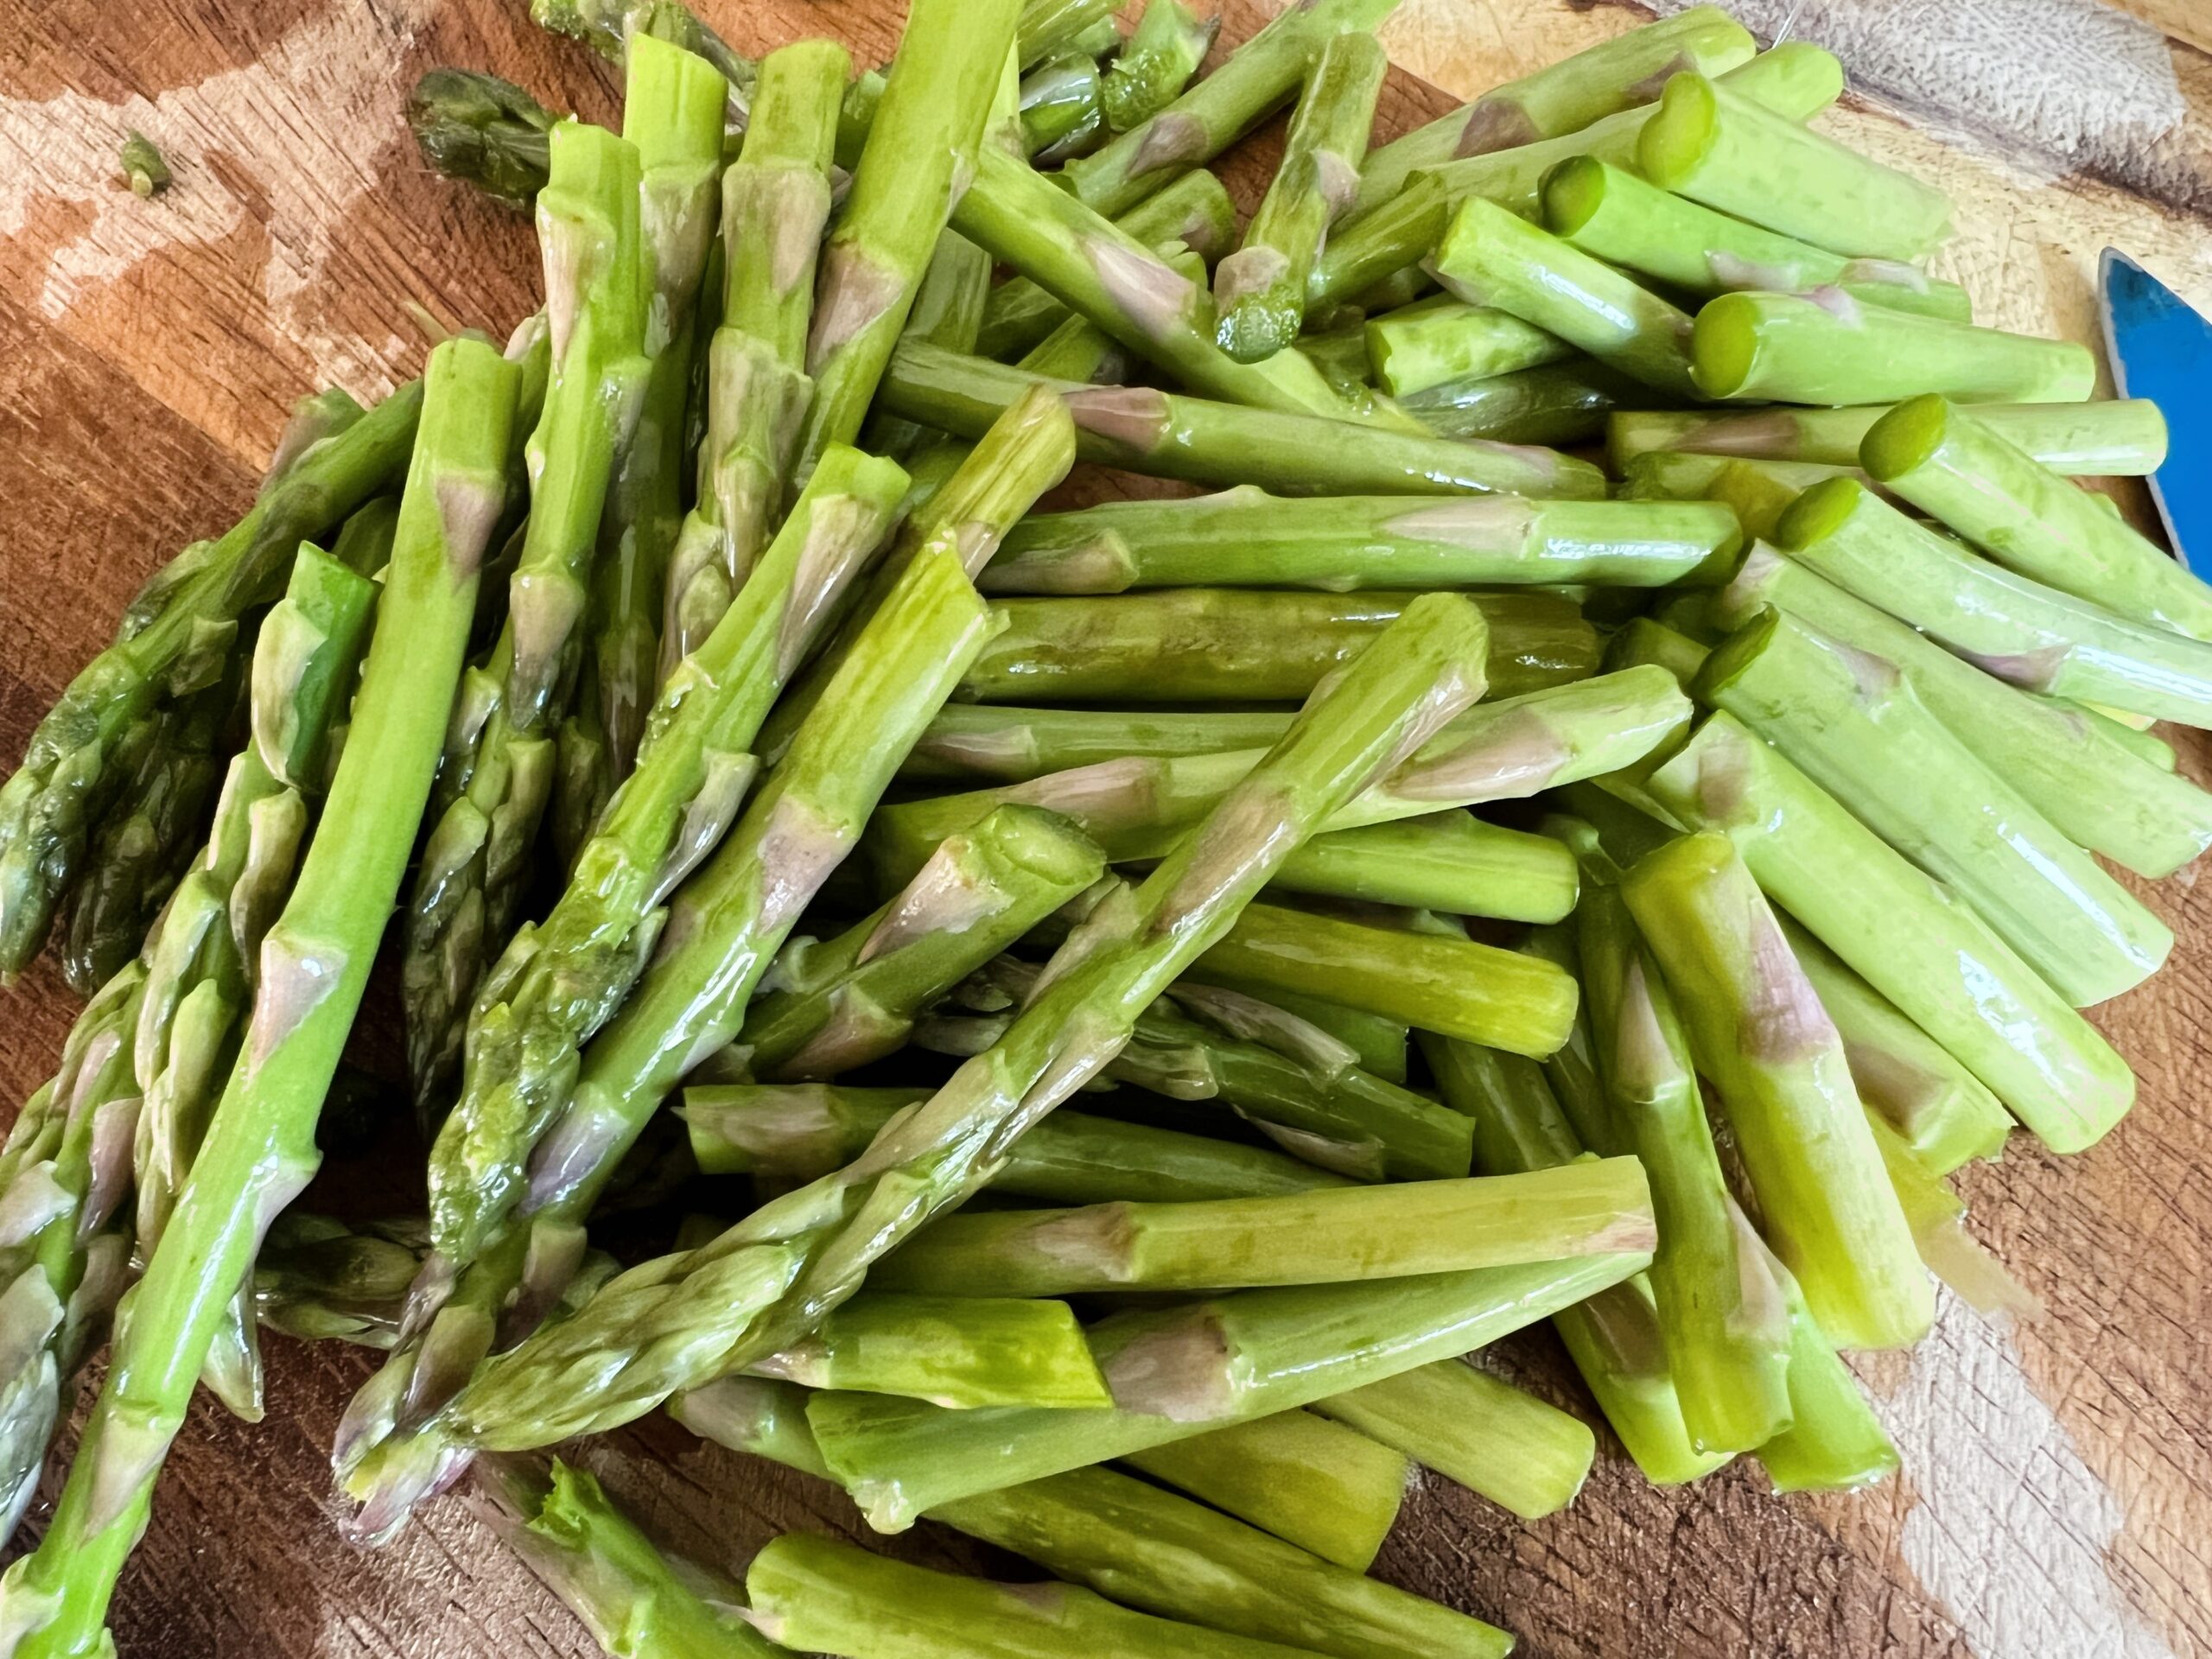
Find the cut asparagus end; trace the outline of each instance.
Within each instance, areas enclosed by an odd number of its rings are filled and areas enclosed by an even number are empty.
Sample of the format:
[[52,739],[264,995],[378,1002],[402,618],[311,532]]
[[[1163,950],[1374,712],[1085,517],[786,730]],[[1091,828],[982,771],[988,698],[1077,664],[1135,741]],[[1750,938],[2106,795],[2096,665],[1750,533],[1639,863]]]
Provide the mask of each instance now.
[[1688,177],[1713,149],[1719,121],[1719,100],[1712,81],[1697,74],[1682,74],[1669,79],[1661,97],[1657,110],[1642,129],[1637,149],[1637,169],[1652,183],[1669,191]]
[[1750,378],[1758,347],[1757,310],[1752,302],[1740,296],[1725,295],[1708,302],[1697,312],[1691,342],[1693,376],[1699,389],[1713,397],[1733,396]]
[[1945,441],[1954,405],[1939,394],[1929,394],[1900,403],[1869,429],[1860,445],[1860,464],[1877,481],[1888,482],[1929,461]]

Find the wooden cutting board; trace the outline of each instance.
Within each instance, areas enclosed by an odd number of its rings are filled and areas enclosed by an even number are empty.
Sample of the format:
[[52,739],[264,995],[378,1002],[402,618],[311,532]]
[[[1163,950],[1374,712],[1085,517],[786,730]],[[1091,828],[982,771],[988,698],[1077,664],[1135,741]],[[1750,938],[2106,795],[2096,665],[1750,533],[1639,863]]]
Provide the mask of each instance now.
[[[404,302],[499,332],[536,302],[530,225],[426,175],[402,129],[401,105],[416,73],[441,61],[493,67],[598,119],[615,112],[613,80],[582,51],[539,35],[518,0],[46,0],[6,6],[0,108],[0,751],[10,758],[143,576],[186,540],[213,533],[242,510],[291,400],[329,379],[368,396],[413,370],[423,344]],[[2147,894],[2183,941],[2164,976],[2098,1015],[2143,1077],[2142,1104],[2106,1145],[2063,1163],[2026,1146],[1965,1178],[1976,1232],[2046,1304],[2041,1321],[2005,1330],[1949,1305],[1929,1343],[1864,1368],[1905,1457],[1905,1478],[1859,1498],[1775,1499],[1744,1469],[1672,1494],[1649,1490],[1612,1447],[1570,1513],[1523,1526],[1440,1481],[1415,1495],[1377,1570],[1388,1578],[1520,1630],[1531,1656],[2179,1658],[2212,1652],[2212,1349],[2204,1292],[2212,1229],[2202,1022],[2212,992],[2212,906],[2186,874]],[[1825,118],[1832,130],[1940,182],[1959,200],[1961,236],[1944,257],[1990,321],[2089,338],[2088,278],[2098,247],[2118,240],[2212,305],[2212,59],[2082,0],[1972,0],[1907,9],[1883,0],[1754,0],[1749,20],[1838,46],[1867,92],[1910,119],[1854,106]],[[270,1421],[250,1430],[203,1404],[184,1430],[114,1617],[129,1659],[334,1656],[448,1659],[590,1655],[591,1643],[456,1501],[436,1504],[397,1545],[365,1554],[339,1541],[324,1458],[339,1409],[369,1364],[359,1353],[275,1344]],[[727,1566],[787,1525],[855,1532],[853,1512],[832,1490],[709,1448],[657,1421],[591,1446],[582,1457],[659,1537]],[[1484,88],[1632,24],[1639,14],[1586,0],[1408,0],[1386,34],[1398,62],[1382,124],[1396,132]],[[827,31],[880,60],[899,8],[883,0],[715,0],[705,11],[742,50]],[[51,1067],[76,1004],[45,966],[0,1004],[0,1099],[19,1100]],[[150,204],[115,184],[116,146],[134,124],[164,145],[178,182]],[[1587,1412],[1548,1333],[1505,1344],[1499,1367]],[[2132,0],[2130,10],[2204,40],[2196,0]],[[896,1546],[937,1563],[970,1562],[960,1543],[925,1528]],[[1248,35],[1272,3],[1228,0],[1229,38]],[[2183,765],[2203,776],[2208,746],[2185,736]]]

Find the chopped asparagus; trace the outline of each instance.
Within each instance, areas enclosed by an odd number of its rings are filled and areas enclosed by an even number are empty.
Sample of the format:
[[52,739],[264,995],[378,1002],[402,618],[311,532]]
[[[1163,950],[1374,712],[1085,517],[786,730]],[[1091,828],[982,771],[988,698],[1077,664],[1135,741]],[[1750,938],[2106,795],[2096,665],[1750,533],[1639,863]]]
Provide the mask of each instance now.
[[1141,126],[1181,96],[1211,50],[1221,26],[1218,16],[1199,17],[1179,0],[1162,0],[1147,7],[1108,71],[1103,89],[1105,121],[1109,130],[1117,135]]
[[[1610,462],[1618,471],[1644,452],[1663,450],[1857,467],[1866,432],[1896,405],[1875,404],[1830,409],[1775,409],[1737,413],[1696,411],[1620,411],[1608,418],[1607,438]],[[2071,475],[2133,475],[2154,473],[2167,457],[2166,423],[2156,404],[2144,398],[2047,404],[1976,404],[1973,417],[2048,467]]]

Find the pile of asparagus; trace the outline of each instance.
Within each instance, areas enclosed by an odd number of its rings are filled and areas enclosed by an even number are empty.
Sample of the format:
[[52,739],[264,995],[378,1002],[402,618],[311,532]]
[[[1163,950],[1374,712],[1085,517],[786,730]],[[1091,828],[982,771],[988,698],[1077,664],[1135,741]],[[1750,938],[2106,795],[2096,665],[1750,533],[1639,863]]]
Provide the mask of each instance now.
[[[431,163],[536,213],[546,297],[502,348],[464,334],[372,408],[332,391],[303,404],[246,517],[156,575],[0,787],[0,971],[19,973],[54,931],[86,1009],[0,1153],[0,1503],[22,1520],[78,1372],[105,1335],[109,1365],[42,1535],[0,1580],[0,1654],[90,1656],[196,1382],[257,1416],[260,1328],[385,1350],[334,1449],[363,1540],[458,1482],[615,1654],[1497,1656],[1505,1632],[1364,1576],[1420,1465],[1535,1520],[1571,1502],[1597,1452],[1592,1428],[1462,1357],[1548,1319],[1629,1457],[1662,1484],[1753,1457],[1780,1491],[1864,1486],[1898,1460],[1838,1351],[1902,1347],[1929,1330],[1940,1281],[1992,1312],[2029,1304],[1967,1233],[1948,1177],[2024,1127],[2060,1152],[2088,1147],[2129,1108],[2133,1076],[2079,1011],[2144,981],[2172,937],[2105,863],[2161,878],[2212,842],[2212,809],[2150,723],[2212,724],[2212,596],[2074,478],[2152,471],[2165,443],[2154,407],[2096,401],[2086,350],[1975,326],[1966,291],[1924,270],[1950,226],[1941,194],[1817,133],[1843,71],[1809,43],[1769,49],[1711,6],[1627,32],[1370,150],[1389,0],[1302,0],[1198,77],[1215,23],[1154,0],[1125,37],[1110,0],[917,0],[887,70],[807,40],[750,61],[669,0],[536,0],[622,68],[619,135],[467,69],[426,75],[410,114]],[[583,1472],[531,1454],[664,1408],[698,1435],[836,1483],[883,1532],[929,1518],[1030,1559],[1058,1583],[992,1586],[796,1535],[762,1549],[741,1584],[658,1552]],[[399,939],[411,1096],[428,1152],[423,1210],[366,1224],[290,1210],[365,1092],[341,1063],[385,934]],[[1281,166],[1243,232],[1212,162],[1289,104]],[[1217,488],[1037,512],[1078,462]],[[671,1253],[620,1266],[592,1243],[608,1216],[659,1224]]]

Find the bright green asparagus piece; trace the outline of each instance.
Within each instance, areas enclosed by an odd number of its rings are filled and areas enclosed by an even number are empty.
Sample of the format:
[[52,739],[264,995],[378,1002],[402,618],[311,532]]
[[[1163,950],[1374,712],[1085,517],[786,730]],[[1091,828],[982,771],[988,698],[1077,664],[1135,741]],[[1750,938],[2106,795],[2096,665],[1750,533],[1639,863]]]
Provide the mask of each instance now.
[[1792,1414],[1791,1426],[1759,1449],[1758,1456],[1777,1491],[1856,1490],[1878,1483],[1897,1471],[1899,1461],[1895,1447],[1864,1397],[1858,1382],[1814,1316],[1796,1281],[1777,1262],[1778,1278],[1787,1299],[1792,1344],[1789,1381]]
[[1481,379],[1561,361],[1576,355],[1576,347],[1510,313],[1445,296],[1374,318],[1363,326],[1366,347],[1376,379],[1387,391],[1401,398],[1455,381]]
[[1690,318],[1668,302],[1601,262],[1491,201],[1476,196],[1459,207],[1429,267],[1447,290],[1465,302],[1506,311],[1643,383],[1679,397],[1691,395]]
[[1219,312],[1217,336],[1223,349],[1239,362],[1259,362],[1291,344],[1302,329],[1310,272],[1331,226],[1351,205],[1389,60],[1379,41],[1370,34],[1348,31],[1327,41],[1316,57],[1288,132],[1278,171],[1248,226],[1240,248],[1222,260],[1214,275],[1213,296]]
[[[1028,709],[1006,705],[953,704],[944,709],[901,767],[902,781],[1020,783],[1053,772],[1134,755],[1160,759],[1266,747],[1281,735],[1294,717],[1290,713]],[[1049,519],[1032,518],[1016,531]]]
[[[993,263],[988,253],[950,229],[942,232],[918,288],[899,338],[966,353],[974,350],[992,278]],[[864,425],[861,444],[868,452],[906,461],[938,438],[926,428],[893,416],[873,416]]]
[[527,208],[544,183],[550,165],[548,134],[557,118],[524,89],[496,75],[441,67],[423,73],[410,93],[407,121],[424,162],[438,175],[466,181],[511,206]]
[[[1108,1468],[1088,1467],[956,1501],[931,1512],[932,1518],[1137,1608],[1348,1659],[1503,1659],[1512,1640],[1502,1631],[1310,1554],[1198,1503]],[[829,1472],[805,1421],[805,1398],[790,1386],[728,1378],[677,1397],[669,1409],[686,1427],[720,1444],[827,1478]],[[1201,1436],[1179,1444],[1190,1449],[1215,1437]]]
[[2057,1150],[2079,1151],[2108,1130],[2133,1102],[2134,1079],[2118,1054],[1960,900],[1888,847],[1788,761],[1730,716],[1721,713],[1708,719],[1682,751],[1648,780],[1652,797],[1681,823],[1728,831],[1765,891],[1879,992],[1979,1077],[2021,1122]]
[[[1768,541],[1776,534],[1783,518],[1804,490],[1835,477],[1847,477],[1871,483],[1859,468],[1800,461],[1744,458],[1662,450],[1636,455],[1624,467],[1622,495],[1628,499],[1704,499],[1725,505],[1734,513],[1747,543]],[[1662,604],[1688,608],[1704,601],[1696,594],[1679,594]],[[1699,635],[1712,632],[1700,626]]]
[[1909,261],[1921,258],[1951,233],[1952,206],[1942,193],[1909,175],[1877,163],[1702,74],[1681,74],[1668,81],[1655,114],[1638,135],[1637,170],[1652,184],[1717,210],[1847,257]]
[[1903,403],[1870,429],[1861,445],[1860,460],[1876,480],[2012,570],[2128,618],[2202,639],[2212,639],[2212,588],[2094,498],[2049,468],[1977,416],[1933,395]]
[[254,1264],[251,1289],[253,1311],[259,1325],[305,1341],[344,1341],[387,1350],[397,1338],[404,1298],[428,1248],[427,1230],[416,1217],[355,1224],[290,1210],[274,1222]]
[[153,141],[135,129],[130,130],[118,153],[124,181],[134,195],[148,200],[168,188],[174,179],[164,156]]
[[1776,543],[1792,558],[1847,592],[1913,626],[1959,657],[2024,690],[2204,727],[2212,725],[2212,650],[2205,643],[2125,618],[1990,563],[1903,513],[1851,480],[1837,480],[1809,488],[1785,516],[1776,533]]
[[803,484],[829,447],[856,439],[924,273],[973,158],[995,156],[1018,166],[984,135],[986,119],[1014,44],[1020,0],[917,0],[846,195],[821,252],[819,289],[804,363],[815,387],[793,464],[794,483]]
[[[546,276],[553,366],[542,416],[528,443],[532,506],[510,588],[508,619],[488,663],[467,674],[437,780],[432,828],[413,881],[404,926],[404,968],[409,1058],[418,1103],[442,1094],[460,1059],[469,1006],[518,905],[535,837],[554,782],[554,737],[570,699],[581,652],[588,575],[611,478],[635,423],[649,368],[644,352],[648,297],[642,262],[640,170],[638,147],[599,128],[564,120],[551,134],[552,175],[536,209]],[[708,91],[665,60],[677,49],[653,40],[638,55],[670,71],[654,83],[673,107]]]
[[1608,416],[1618,409],[1652,402],[1650,389],[1579,353],[1573,359],[1495,376],[1446,382],[1403,399],[1400,405],[1440,437],[1532,444],[1582,444],[1602,437]]
[[1015,1405],[1065,1408],[1103,1408],[1112,1403],[1073,1313],[1064,1301],[958,1294],[919,1294],[871,1288],[828,1313],[816,1330],[782,1351],[753,1363],[753,1372],[815,1387],[921,1398],[953,1409]]
[[1978,1311],[1990,1314],[2008,1313],[2032,1319],[2043,1313],[2041,1302],[2008,1274],[1999,1261],[1972,1237],[1965,1225],[1967,1206],[1942,1176],[1936,1175],[1884,1118],[1871,1115],[1869,1121],[1918,1251],[1929,1271]]
[[1529,1521],[1563,1510],[1579,1493],[1595,1460],[1595,1436],[1581,1421],[1479,1369],[1455,1359],[1440,1361],[1314,1403],[1313,1412],[1359,1430]]
[[1017,66],[1025,72],[1069,50],[1087,49],[1088,38],[1103,24],[1109,26],[1117,8],[1113,0],[1024,0],[1017,31]]
[[1021,83],[1020,123],[1025,152],[1039,165],[1050,165],[1084,149],[1094,141],[1103,125],[1103,79],[1096,60],[1084,53],[1072,52],[1046,62],[1025,76]]
[[1769,605],[1844,644],[1894,663],[1924,703],[1987,767],[2018,790],[2069,840],[2148,877],[2170,875],[2212,846],[2212,796],[2133,750],[2120,727],[2075,704],[2018,690],[1962,661],[1895,618],[1770,548],[1755,548],[1717,602],[1716,620],[1732,627]]
[[915,346],[895,353],[883,383],[882,404],[894,412],[964,436],[977,435],[1033,385],[1045,384],[1058,396],[1076,422],[1080,458],[1156,476],[1229,486],[1249,483],[1285,494],[1393,493],[1446,495],[1508,492],[1535,496],[1595,499],[1606,494],[1603,474],[1587,463],[1542,448],[1482,441],[1456,442],[1349,422],[1221,403],[1143,387],[1093,386]]
[[[1896,404],[1875,404],[1830,409],[1777,409],[1732,413],[1624,410],[1609,417],[1607,434],[1609,458],[1616,472],[1648,450],[1668,450],[1857,467],[1866,433]],[[1973,418],[2050,469],[2070,475],[2138,475],[2155,472],[2164,461],[2168,448],[2165,422],[2157,405],[2145,398],[2048,404],[1976,404]]]
[[[1628,169],[1586,155],[1561,162],[1543,180],[1543,219],[1549,231],[1592,256],[1697,296],[1744,289],[1792,291],[1834,284],[1861,302],[1962,321],[1971,321],[1971,299],[1963,287],[1929,277],[1916,266],[1884,259],[1853,259],[1773,232],[1658,188]],[[1804,129],[1784,121],[1796,135]]]
[[[1056,1113],[1019,1141],[990,1190],[1006,1195],[1071,1205],[1116,1201],[1159,1202],[1294,1193],[1341,1184],[1344,1179],[1265,1148],[1064,1110]],[[819,1085],[709,1085],[687,1090],[683,1111],[700,1169],[709,1173],[753,1173],[770,1182],[798,1184],[827,1175],[860,1155],[900,1109],[927,1098],[926,1089],[861,1089]]]
[[[2079,1007],[2106,1001],[2142,982],[2164,962],[2173,944],[2171,931],[1940,721],[1896,662],[1771,609],[1746,621],[1709,659],[1699,679],[1699,696],[1710,706],[1726,709],[1776,747],[1878,834],[1967,903],[2049,983]],[[1898,776],[1944,780],[1941,789],[1899,791]]]
[[[518,1205],[460,1273],[435,1256],[426,1267],[407,1341],[349,1406],[334,1458],[354,1492],[369,1499],[359,1525],[371,1536],[391,1531],[442,1466],[466,1459],[448,1451],[437,1412],[468,1379],[491,1346],[524,1337],[553,1306],[581,1249],[582,1223],[631,1145],[690,1065],[735,1037],[751,995],[817,889],[849,851],[905,748],[931,716],[993,625],[965,575],[954,538],[923,546],[717,854],[678,891],[652,964],[620,1010],[587,1049],[563,1110],[539,1141]],[[563,1328],[588,1330],[594,1320],[577,1319]],[[425,1419],[441,1427],[416,1434]]]
[[1579,133],[1593,123],[1655,99],[1669,77],[1685,71],[1719,76],[1751,59],[1757,46],[1750,33],[1715,5],[1699,5],[1603,41],[1532,73],[1492,89],[1469,104],[1375,150],[1363,181],[1358,204],[1364,210],[1397,194],[1414,172],[1459,158],[1481,156]]
[[1116,217],[1192,168],[1203,167],[1265,118],[1298,88],[1326,42],[1338,34],[1376,29],[1391,15],[1398,0],[1313,0],[1281,12],[1215,70],[1149,118],[1129,128],[1093,156],[1074,161],[1063,169],[1063,181],[1078,200],[1097,213]]
[[[1573,910],[1578,887],[1573,861],[1545,837],[1485,822],[1455,810],[1332,832],[1311,842],[1287,868],[1277,884],[1287,891],[1462,917],[1541,924],[1557,921]],[[1271,995],[1286,988],[1278,985],[1262,994]]]
[[[872,1262],[930,1217],[989,1180],[1020,1130],[1092,1077],[1127,1039],[1131,1022],[1233,919],[1286,854],[1387,761],[1458,713],[1481,691],[1480,614],[1455,595],[1416,601],[1382,649],[1346,671],[1256,771],[1135,891],[1107,899],[1071,939],[1004,1037],[846,1169],[767,1205],[709,1245],[632,1269],[574,1315],[486,1363],[439,1416],[356,1471],[350,1485],[370,1500],[363,1529],[388,1532],[416,1499],[480,1447],[502,1450],[632,1419],[698,1379],[702,1362],[738,1366],[794,1343],[856,1287]],[[842,857],[874,797],[988,625],[953,553],[918,557],[910,575],[918,594],[958,587],[931,605],[958,611],[959,626],[925,629],[888,606],[848,664],[847,677],[899,690],[898,721],[826,696],[808,726],[836,736],[817,757],[802,737],[750,815],[822,874]],[[543,1198],[573,1206],[649,1111],[621,1099],[658,1093],[706,1043],[727,1041],[766,950],[734,951],[707,910],[671,925],[680,941],[598,1044],[594,1055],[652,1043],[650,1084],[611,1097],[588,1075]],[[770,948],[780,942],[811,883],[785,875],[762,902],[721,906]],[[830,765],[852,769],[864,760],[865,779],[840,779],[840,812],[796,815]],[[602,1381],[582,1395],[567,1380],[580,1357]],[[934,648],[926,667],[906,660],[883,640]],[[709,952],[712,964],[708,995],[690,981]],[[771,899],[774,908],[758,930],[745,925]]]
[[1733,568],[1740,540],[1734,516],[1725,505],[1700,503],[1538,501],[1502,496],[1421,505],[1392,496],[1291,499],[1247,486],[1196,499],[1112,502],[1072,512],[1033,517],[1014,531],[978,584],[994,594],[1103,594],[1143,588],[1198,586],[1303,587],[1338,592],[1371,587],[1417,588],[1554,584],[1641,587],[1720,580]]
[[1661,666],[1687,690],[1693,684],[1710,651],[1704,644],[1650,617],[1637,617],[1614,633],[1608,643],[1604,664],[1609,671],[1622,671],[1645,664]]
[[1700,309],[1691,344],[1697,389],[1713,398],[1860,405],[1910,397],[1927,390],[1972,403],[2079,402],[2090,397],[2095,377],[2095,361],[2087,348],[2074,341],[2050,340],[1870,305],[1831,288],[1808,296],[1732,293],[1711,300]]
[[1098,1659],[1144,1659],[1167,1651],[1198,1659],[1294,1659],[1295,1649],[1123,1609],[1084,1588],[1052,1583],[1006,1585],[960,1577],[893,1560],[817,1534],[785,1533],[757,1554],[747,1574],[749,1618],[771,1639],[798,1651],[824,1651],[848,1659],[962,1659],[982,1651],[1011,1659],[1054,1659],[1076,1652]]
[[1107,129],[1117,136],[1140,126],[1180,97],[1210,51],[1219,29],[1219,17],[1197,16],[1179,0],[1161,0],[1160,5],[1148,5],[1107,73],[1103,90],[1104,114]]
[[462,663],[478,568],[502,505],[509,431],[519,372],[486,345],[459,339],[435,351],[379,622],[322,821],[285,908],[264,937],[255,1007],[241,1056],[162,1241],[118,1313],[111,1367],[45,1538],[0,1580],[0,1619],[21,1655],[54,1656],[113,1652],[102,1624],[116,1579],[145,1524],[160,1465],[182,1420],[213,1329],[250,1270],[263,1231],[315,1172],[314,1123],[353,1018],[424,807]]

